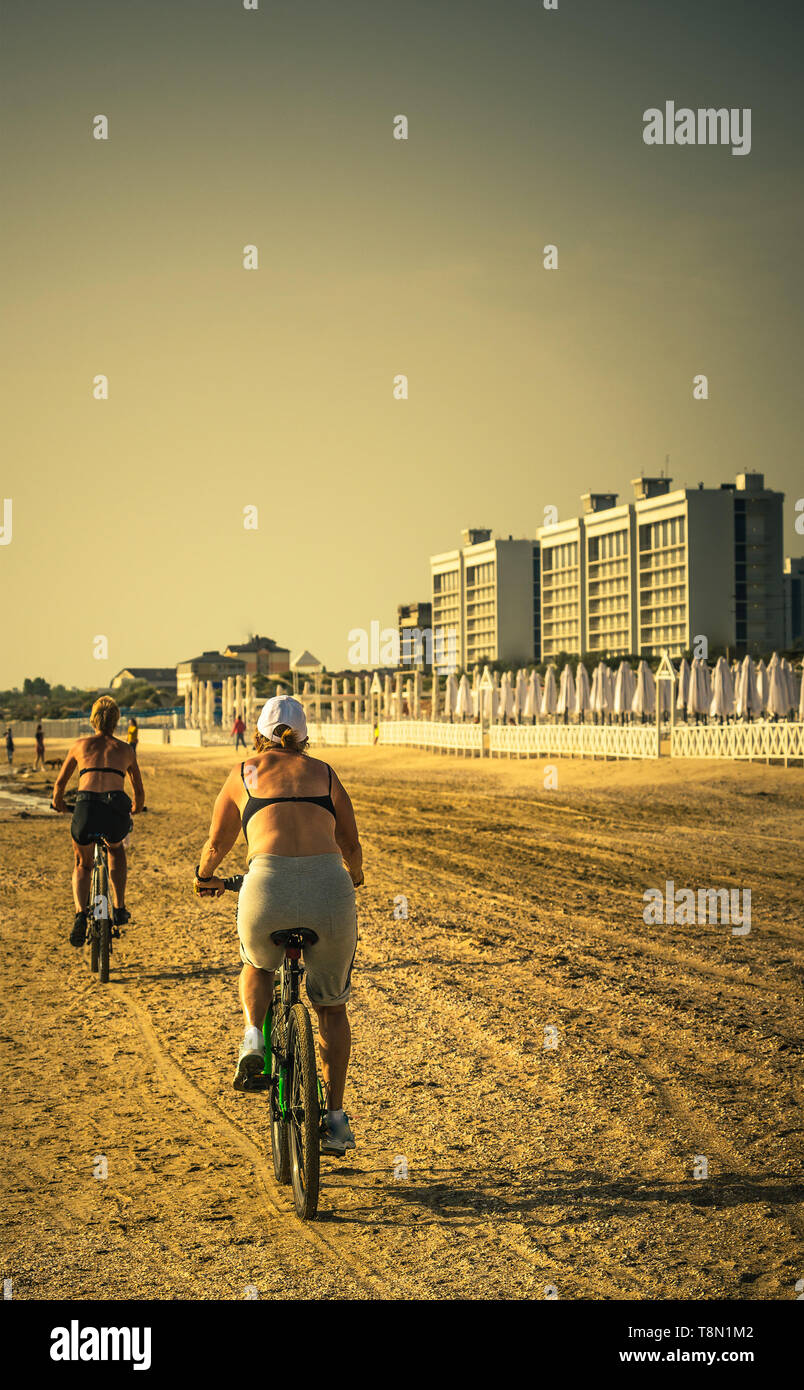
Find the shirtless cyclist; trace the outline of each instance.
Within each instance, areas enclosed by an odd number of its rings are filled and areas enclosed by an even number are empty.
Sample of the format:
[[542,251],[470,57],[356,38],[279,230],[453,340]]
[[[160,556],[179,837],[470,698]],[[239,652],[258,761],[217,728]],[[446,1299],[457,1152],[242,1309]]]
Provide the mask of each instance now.
[[[53,793],[53,808],[60,813],[67,813],[63,795],[75,769],[79,767],[79,781],[71,827],[74,855],[72,882],[75,916],[69,939],[73,946],[82,947],[86,939],[87,913],[93,858],[93,834],[101,833],[108,847],[110,877],[114,899],[113,924],[117,929],[131,918],[125,907],[127,864],[123,842],[131,827],[131,815],[143,810],[144,789],[134,747],[113,736],[121,713],[116,703],[110,696],[102,696],[93,705],[90,718],[95,734],[77,740],[70,749],[55,782]],[[130,778],[134,796],[133,804],[123,788],[126,776]]]

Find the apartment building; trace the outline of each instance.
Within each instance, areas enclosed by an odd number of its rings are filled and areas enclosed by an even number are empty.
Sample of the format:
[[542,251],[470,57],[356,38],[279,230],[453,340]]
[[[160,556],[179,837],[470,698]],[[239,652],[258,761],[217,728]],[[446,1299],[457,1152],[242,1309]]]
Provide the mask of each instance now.
[[[456,665],[464,668],[487,662],[502,662],[514,665],[538,659],[541,592],[538,543],[530,539],[492,539],[490,529],[465,529],[462,534],[463,543],[460,548],[431,557],[432,619],[437,655],[439,629],[443,634],[442,643],[452,642]],[[446,670],[448,665],[439,662],[439,670]]]
[[398,605],[399,667],[406,669],[420,669],[428,674],[431,669],[433,651],[432,620],[432,604],[428,602],[416,602]]
[[804,557],[786,557],[784,561],[783,575],[785,622],[785,638],[784,645],[787,650],[804,648]]
[[660,476],[633,479],[634,501],[620,506],[616,493],[589,493],[583,498],[584,515],[539,530],[541,552],[542,660],[550,660],[563,651],[613,657],[627,654],[658,655],[666,650],[676,656],[693,647],[697,638],[706,637],[709,649],[728,648],[738,655],[772,650],[784,646],[784,602],[782,564],[782,494],[765,488],[763,474],[750,473],[718,488],[671,489],[671,479]]
[[539,533],[541,572],[541,660],[549,660],[561,652],[580,652],[586,650],[587,636],[584,598],[586,577],[583,518],[574,518],[542,529]]

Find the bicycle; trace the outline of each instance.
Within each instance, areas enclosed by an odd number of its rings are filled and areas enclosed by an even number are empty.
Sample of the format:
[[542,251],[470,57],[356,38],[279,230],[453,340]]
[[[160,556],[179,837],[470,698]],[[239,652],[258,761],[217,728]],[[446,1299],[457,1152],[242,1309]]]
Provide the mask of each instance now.
[[112,930],[109,895],[109,879],[107,846],[103,836],[96,832],[90,838],[94,845],[93,864],[91,878],[89,904],[87,910],[87,939],[90,946],[90,970],[98,974],[99,983],[108,983],[110,959],[112,947]]
[[[107,983],[109,979],[110,962],[113,936],[120,933],[113,929],[110,896],[107,842],[100,833],[93,833],[88,837],[94,846],[88,906],[86,910],[87,922],[87,942],[90,947],[90,970],[98,974],[99,983]],[[66,804],[66,813],[73,813],[75,806]]]
[[[314,1218],[317,1211],[320,1181],[320,1148],[325,1100],[322,1085],[317,1073],[315,1046],[310,1016],[300,997],[300,985],[305,970],[300,958],[304,945],[318,940],[317,933],[310,928],[271,932],[273,943],[285,945],[285,957],[275,977],[272,1001],[264,1021],[265,1058],[263,1074],[253,1079],[247,1089],[263,1089],[268,1093],[272,1158],[275,1176],[279,1183],[292,1186],[296,1214],[304,1221]],[[239,892],[244,875],[222,879],[225,890]]]

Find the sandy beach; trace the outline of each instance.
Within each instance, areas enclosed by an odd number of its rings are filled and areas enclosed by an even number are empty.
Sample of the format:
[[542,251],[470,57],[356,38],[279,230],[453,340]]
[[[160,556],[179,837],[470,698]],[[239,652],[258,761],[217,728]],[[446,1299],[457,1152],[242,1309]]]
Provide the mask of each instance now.
[[[251,1287],[261,1298],[454,1299],[790,1299],[804,1268],[801,997],[804,972],[799,875],[804,837],[804,772],[734,764],[560,761],[557,789],[545,790],[542,762],[480,762],[393,749],[323,749],[352,795],[364,844],[366,885],[359,893],[360,940],[353,978],[353,1056],[346,1102],[359,1147],[345,1161],[323,1160],[320,1218],[304,1227],[271,1172],[264,1099],[234,1093],[230,1080],[240,1035],[234,898],[207,905],[191,895],[192,872],[232,750],[140,750],[149,810],[136,823],[130,852],[130,924],[114,951],[110,986],[100,987],[66,937],[72,920],[68,819],[20,813],[21,804],[0,798],[3,1094],[3,1272],[18,1299],[242,1299]],[[642,893],[669,880],[679,887],[751,887],[752,931],[739,937],[722,925],[645,925]],[[225,866],[232,873],[245,865],[242,838]],[[15,791],[51,775],[12,779]],[[15,762],[33,758],[21,742]]]

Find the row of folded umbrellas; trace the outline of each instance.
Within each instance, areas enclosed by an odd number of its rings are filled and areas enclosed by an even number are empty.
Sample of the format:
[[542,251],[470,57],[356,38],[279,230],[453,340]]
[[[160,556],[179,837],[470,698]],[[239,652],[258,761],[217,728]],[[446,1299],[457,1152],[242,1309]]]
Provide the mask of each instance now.
[[[430,718],[484,719],[493,721],[584,718],[588,715],[600,718],[655,717],[658,697],[662,712],[669,712],[673,685],[675,709],[686,717],[715,719],[804,716],[804,686],[788,660],[774,653],[767,664],[749,657],[730,663],[721,656],[712,668],[699,657],[689,663],[683,658],[672,679],[657,680],[646,660],[640,660],[636,672],[625,659],[614,669],[602,660],[590,675],[581,661],[574,670],[567,662],[560,672],[550,664],[542,678],[536,670],[499,673],[475,667],[472,677],[448,675],[442,689],[440,681],[432,681]],[[382,715],[387,718],[418,715],[423,698],[421,672],[403,681],[386,674],[381,699]],[[350,679],[332,680],[330,719],[338,721],[352,698],[369,698],[369,677],[354,679],[354,697]],[[305,682],[301,699],[314,699],[311,683]]]
[[[648,717],[656,715],[657,689],[662,711],[670,710],[670,679],[657,681],[647,661],[641,660],[636,671],[624,660],[614,670],[602,661],[590,676],[585,666],[579,662],[574,673],[567,663],[559,674],[551,664],[542,679],[536,671],[505,672],[502,676],[476,668],[471,683],[467,675],[447,677],[445,691],[435,690],[431,717],[484,718],[493,721],[596,715]],[[804,720],[804,688],[789,662],[774,653],[767,666],[748,657],[730,664],[721,656],[712,669],[703,659],[682,660],[674,678],[675,708],[687,716],[719,718],[784,717],[797,713]]]

